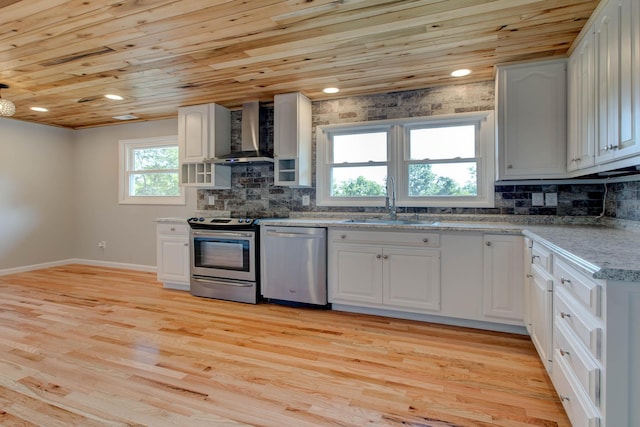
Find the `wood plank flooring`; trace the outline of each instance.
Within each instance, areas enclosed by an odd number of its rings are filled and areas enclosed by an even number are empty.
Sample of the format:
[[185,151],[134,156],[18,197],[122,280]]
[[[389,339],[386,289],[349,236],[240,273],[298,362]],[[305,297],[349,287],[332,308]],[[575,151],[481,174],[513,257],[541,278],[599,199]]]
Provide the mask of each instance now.
[[294,308],[268,304],[250,305],[194,297],[185,292],[164,289],[151,273],[78,265],[70,265],[0,277],[0,426],[237,426],[244,425],[267,426],[570,426],[529,337],[348,313]]

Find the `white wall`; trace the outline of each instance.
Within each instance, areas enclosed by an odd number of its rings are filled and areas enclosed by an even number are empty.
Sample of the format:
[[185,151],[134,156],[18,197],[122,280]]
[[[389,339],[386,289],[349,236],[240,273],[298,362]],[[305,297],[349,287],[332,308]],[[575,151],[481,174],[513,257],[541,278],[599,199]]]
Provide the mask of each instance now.
[[[109,264],[119,264],[154,269],[156,264],[155,217],[175,217],[186,218],[194,214],[196,209],[196,189],[186,189],[186,206],[136,205],[119,205],[118,200],[118,140],[123,139],[144,138],[177,134],[177,119],[119,125],[79,130],[71,130],[6,119],[0,119],[0,274],[76,258]],[[106,250],[98,249],[98,241],[106,241]]]
[[[76,203],[74,207],[75,223],[75,239],[74,252],[77,257],[101,262],[129,264],[156,268],[155,217],[175,217],[186,218],[194,214],[196,207],[196,190],[192,188],[187,189],[187,201],[185,206],[140,205],[118,205],[118,141],[124,139],[145,138],[177,134],[177,118],[159,121],[127,124],[78,130],[74,134],[74,191]],[[106,241],[106,249],[99,249],[97,245],[102,240]]]
[[74,235],[73,216],[74,196],[72,188],[73,184],[73,131],[66,129],[39,125],[1,117],[0,122],[0,270],[22,266],[42,264],[67,259],[73,256]]

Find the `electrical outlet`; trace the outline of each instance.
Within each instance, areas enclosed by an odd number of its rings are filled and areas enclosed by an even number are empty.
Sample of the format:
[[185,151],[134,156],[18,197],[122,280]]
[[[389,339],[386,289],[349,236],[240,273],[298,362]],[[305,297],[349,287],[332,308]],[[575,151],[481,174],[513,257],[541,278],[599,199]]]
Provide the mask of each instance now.
[[558,205],[557,193],[545,193],[545,205],[554,207]]
[[214,205],[215,203],[215,196],[213,195],[209,195],[208,198],[208,205]]
[[310,204],[310,195],[303,195],[302,198],[302,205],[305,206],[309,206]]
[[532,206],[544,206],[544,193],[532,193]]

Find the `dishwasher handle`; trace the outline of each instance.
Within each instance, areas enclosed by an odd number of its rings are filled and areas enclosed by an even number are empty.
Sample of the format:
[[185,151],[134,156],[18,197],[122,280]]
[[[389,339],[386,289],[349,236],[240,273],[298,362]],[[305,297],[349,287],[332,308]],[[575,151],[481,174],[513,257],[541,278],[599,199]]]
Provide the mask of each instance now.
[[267,230],[264,236],[271,237],[275,237],[296,238],[319,239],[323,239],[325,235],[321,234],[298,233],[292,232],[280,232],[271,230]]

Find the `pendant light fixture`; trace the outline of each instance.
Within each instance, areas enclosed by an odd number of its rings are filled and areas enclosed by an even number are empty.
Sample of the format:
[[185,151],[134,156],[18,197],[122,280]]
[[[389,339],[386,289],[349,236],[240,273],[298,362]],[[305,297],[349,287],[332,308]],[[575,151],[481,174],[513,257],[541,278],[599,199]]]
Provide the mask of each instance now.
[[[8,117],[12,116],[15,112],[15,106],[13,102],[5,98],[2,98],[0,92],[0,117]],[[0,89],[8,89],[9,86],[0,82]]]

